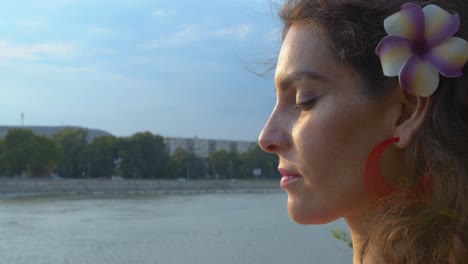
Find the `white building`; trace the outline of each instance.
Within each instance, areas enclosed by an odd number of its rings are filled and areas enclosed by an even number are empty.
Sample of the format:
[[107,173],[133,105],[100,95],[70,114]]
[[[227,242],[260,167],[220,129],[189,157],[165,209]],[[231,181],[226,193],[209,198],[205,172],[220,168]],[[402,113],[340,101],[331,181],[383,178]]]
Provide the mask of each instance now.
[[170,137],[165,137],[164,141],[167,149],[171,156],[177,148],[181,148],[190,151],[194,152],[197,156],[205,158],[209,156],[210,154],[219,150],[224,150],[229,151],[234,148],[236,149],[238,153],[242,153],[246,152],[250,149],[255,147],[257,144],[256,142],[246,141],[215,140],[211,139],[188,138]]

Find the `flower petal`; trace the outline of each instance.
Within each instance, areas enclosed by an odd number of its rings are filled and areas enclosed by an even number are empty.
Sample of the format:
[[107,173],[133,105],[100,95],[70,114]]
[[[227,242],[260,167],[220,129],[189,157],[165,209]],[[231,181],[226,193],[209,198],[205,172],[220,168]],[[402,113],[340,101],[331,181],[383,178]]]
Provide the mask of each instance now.
[[429,5],[423,8],[425,20],[425,38],[427,42],[427,46],[431,48],[443,42],[454,35],[458,30],[460,26],[460,22],[458,14],[452,14],[441,8],[436,5]]
[[423,40],[424,36],[425,29],[424,20],[424,14],[422,9],[419,5],[407,3],[402,6],[402,10],[390,16],[384,20],[384,27],[386,31],[389,35],[404,37],[411,40]]
[[426,57],[426,60],[430,62],[443,76],[451,78],[454,77],[458,77],[462,75],[462,70],[464,66],[468,59],[468,43],[466,40],[456,37],[452,37],[447,40],[433,49],[431,51]]
[[412,56],[405,65],[404,65],[400,74],[400,87],[410,93],[424,97],[427,97],[433,94],[437,88],[439,83],[439,74],[435,68],[429,63],[421,59],[417,56]]
[[408,60],[412,54],[412,45],[410,41],[405,38],[396,36],[388,36],[383,38],[376,48],[376,53],[380,58],[384,75],[389,77],[396,76],[399,74],[403,66]]

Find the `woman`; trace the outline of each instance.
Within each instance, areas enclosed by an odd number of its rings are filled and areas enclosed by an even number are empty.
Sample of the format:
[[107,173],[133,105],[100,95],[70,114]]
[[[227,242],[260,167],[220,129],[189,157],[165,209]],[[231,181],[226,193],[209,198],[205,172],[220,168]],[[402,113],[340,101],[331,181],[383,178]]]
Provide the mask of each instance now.
[[283,41],[276,68],[275,79],[277,102],[259,138],[259,143],[263,150],[278,155],[281,186],[288,194],[288,211],[291,218],[299,224],[322,224],[344,217],[349,227],[353,243],[354,263],[468,263],[468,70],[465,64],[468,58],[468,5],[466,0],[412,1],[389,0],[287,0],[279,13],[284,23]]

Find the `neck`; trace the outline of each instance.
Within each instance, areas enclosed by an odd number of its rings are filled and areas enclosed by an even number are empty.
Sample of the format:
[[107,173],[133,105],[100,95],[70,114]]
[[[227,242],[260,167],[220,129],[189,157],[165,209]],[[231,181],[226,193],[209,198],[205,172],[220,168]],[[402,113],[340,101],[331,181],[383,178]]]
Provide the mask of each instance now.
[[367,238],[368,237],[368,233],[363,229],[362,225],[358,224],[358,223],[347,218],[346,221],[348,225],[353,245],[353,264],[362,264],[361,259],[361,252],[360,252],[364,242]]
[[[351,216],[345,218],[349,229],[353,245],[353,264],[362,264],[361,259],[361,250],[364,243],[368,238],[369,236],[370,227],[374,225],[375,208],[369,206],[366,214],[355,217]],[[377,257],[371,249],[366,254],[363,259],[365,263],[376,263]]]

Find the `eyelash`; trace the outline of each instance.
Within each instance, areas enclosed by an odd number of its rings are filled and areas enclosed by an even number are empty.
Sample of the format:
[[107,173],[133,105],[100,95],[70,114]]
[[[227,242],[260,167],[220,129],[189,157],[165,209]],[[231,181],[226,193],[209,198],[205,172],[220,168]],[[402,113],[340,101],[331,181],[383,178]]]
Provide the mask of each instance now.
[[300,103],[296,104],[296,108],[302,111],[307,111],[311,110],[311,109],[316,103],[320,97],[316,97],[303,103]]

